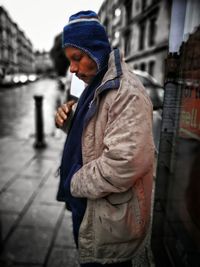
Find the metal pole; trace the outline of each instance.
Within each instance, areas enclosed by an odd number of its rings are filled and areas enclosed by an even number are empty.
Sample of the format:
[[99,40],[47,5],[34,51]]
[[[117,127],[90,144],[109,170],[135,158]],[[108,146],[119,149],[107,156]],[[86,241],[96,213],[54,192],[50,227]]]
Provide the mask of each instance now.
[[35,95],[34,97],[35,103],[35,131],[36,129],[35,135],[36,139],[34,145],[35,148],[45,148],[46,146],[46,144],[44,138],[43,125],[43,121],[42,106],[43,96],[39,95]]

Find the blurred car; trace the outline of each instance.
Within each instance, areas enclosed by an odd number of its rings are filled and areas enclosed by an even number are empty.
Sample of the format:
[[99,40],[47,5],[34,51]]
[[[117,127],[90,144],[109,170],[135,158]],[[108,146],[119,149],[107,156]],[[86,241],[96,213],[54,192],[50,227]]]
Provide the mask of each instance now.
[[4,87],[9,87],[13,85],[14,85],[14,84],[13,80],[14,76],[13,74],[5,74],[3,78],[1,80],[1,85]]
[[16,73],[15,75],[14,73],[13,82],[16,84],[24,84],[28,82],[28,76],[26,74],[22,73]]
[[25,73],[16,73],[14,74],[7,74],[2,78],[1,79],[0,83],[1,85],[6,87],[10,87],[14,85],[21,85],[25,84],[29,82],[33,82],[37,80],[38,78],[38,76],[34,73],[27,74]]
[[33,82],[37,80],[38,78],[37,74],[33,73],[32,73],[28,75],[28,80],[29,82]]
[[152,102],[153,106],[153,131],[154,141],[157,154],[158,153],[160,138],[161,129],[162,117],[162,111],[164,99],[164,89],[157,81],[157,80],[148,73],[144,71],[137,70],[133,70],[134,74],[138,77],[144,86]]

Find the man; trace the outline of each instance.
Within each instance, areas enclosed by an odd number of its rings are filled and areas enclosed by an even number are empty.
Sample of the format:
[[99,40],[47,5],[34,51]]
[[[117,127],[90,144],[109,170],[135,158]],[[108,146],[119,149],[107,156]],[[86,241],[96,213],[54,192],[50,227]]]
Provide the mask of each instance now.
[[86,86],[76,106],[73,101],[66,103],[59,108],[55,119],[57,126],[61,128],[67,127],[68,132],[60,168],[60,182],[57,199],[61,201],[65,201],[72,211],[73,231],[76,244],[78,249],[81,266],[131,266],[139,252],[143,249],[149,226],[150,218],[154,149],[152,134],[152,105],[142,85],[122,59],[118,49],[112,51],[105,30],[99,21],[96,13],[92,11],[82,11],[71,16],[63,31],[63,47],[66,55],[70,62],[70,71],[85,82]]

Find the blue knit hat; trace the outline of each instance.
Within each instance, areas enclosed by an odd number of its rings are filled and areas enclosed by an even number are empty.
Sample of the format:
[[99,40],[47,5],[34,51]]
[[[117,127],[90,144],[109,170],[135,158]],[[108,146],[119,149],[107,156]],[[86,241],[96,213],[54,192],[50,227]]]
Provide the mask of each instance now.
[[63,42],[62,44],[63,48],[70,46],[80,49],[89,55],[97,64],[99,70],[104,67],[108,60],[109,54],[111,51],[111,49],[106,32],[103,26],[100,22],[97,14],[93,11],[87,10],[89,11],[81,11],[71,16],[68,23],[63,30]]

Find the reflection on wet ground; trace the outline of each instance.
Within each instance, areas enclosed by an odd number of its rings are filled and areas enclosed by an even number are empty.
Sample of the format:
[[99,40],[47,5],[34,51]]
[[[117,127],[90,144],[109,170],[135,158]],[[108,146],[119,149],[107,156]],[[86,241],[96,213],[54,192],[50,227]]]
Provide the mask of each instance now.
[[50,79],[41,79],[34,83],[30,83],[25,85],[12,88],[0,88],[0,138],[6,136],[15,136],[21,138],[27,138],[34,135],[35,129],[35,105],[33,97],[35,95],[43,95],[43,110],[44,130],[45,134],[49,135],[53,134],[55,129],[54,122],[54,115],[57,103],[59,99],[64,97],[57,87],[57,81]]

